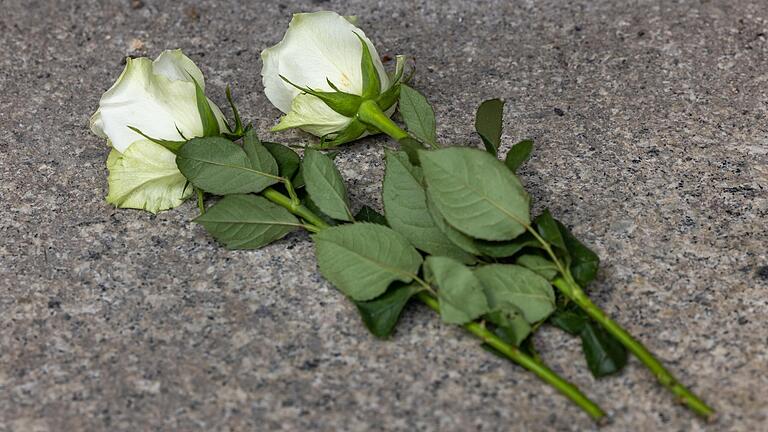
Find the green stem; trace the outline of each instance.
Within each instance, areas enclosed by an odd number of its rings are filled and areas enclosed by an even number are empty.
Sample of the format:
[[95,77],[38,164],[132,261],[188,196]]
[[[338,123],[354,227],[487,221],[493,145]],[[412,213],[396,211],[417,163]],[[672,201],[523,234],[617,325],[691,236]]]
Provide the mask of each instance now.
[[262,196],[276,204],[285,208],[295,215],[300,217],[315,227],[319,229],[328,227],[328,224],[307,208],[289,197],[272,188],[267,188],[262,192]]
[[205,214],[206,210],[204,202],[204,191],[201,189],[195,188],[196,193],[197,197],[197,204],[201,214]]
[[409,134],[394,123],[381,109],[375,101],[371,100],[363,101],[360,106],[356,117],[362,122],[375,128],[388,135],[398,141],[403,139],[409,137]]
[[[555,388],[585,411],[591,417],[598,422],[606,416],[601,408],[587,397],[573,384],[562,378],[553,371],[521,351],[516,347],[506,343],[478,322],[472,322],[462,326],[467,330],[511,360],[533,373],[542,380]],[[439,315],[440,309],[438,300],[426,292],[421,292],[416,297]]]
[[715,411],[709,406],[679,382],[643,344],[634,338],[618,324],[610,318],[596,305],[592,302],[570,275],[568,272],[564,278],[559,277],[552,283],[565,294],[592,318],[596,321],[607,331],[615,337],[646,366],[650,369],[659,382],[666,387],[679,398],[680,402],[696,413],[710,420],[714,417]]

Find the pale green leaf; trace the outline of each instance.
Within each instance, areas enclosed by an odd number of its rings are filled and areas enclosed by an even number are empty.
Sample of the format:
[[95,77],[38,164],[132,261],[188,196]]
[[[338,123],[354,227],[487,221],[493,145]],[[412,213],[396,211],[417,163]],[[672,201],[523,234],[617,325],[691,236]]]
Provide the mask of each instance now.
[[331,158],[317,150],[307,149],[305,152],[301,170],[308,194],[321,211],[331,217],[338,220],[349,221],[353,220],[349,206],[346,188],[339,172]]
[[469,268],[452,258],[444,257],[428,256],[425,266],[429,269],[429,273],[438,287],[438,298],[440,305],[440,314],[445,322],[456,324],[464,324],[486,313],[490,310],[483,287],[478,279]]
[[452,243],[436,225],[429,212],[427,206],[426,193],[422,184],[421,168],[412,166],[406,153],[387,151],[386,156],[386,169],[383,184],[383,202],[386,216],[389,226],[407,238],[416,248],[433,255],[449,256],[465,263],[473,263],[475,259]]
[[500,241],[513,239],[524,232],[530,223],[529,206],[529,197],[517,177],[498,160],[487,152],[469,148],[454,147],[439,150],[419,152],[428,193],[436,208],[450,225],[475,238]]
[[485,290],[486,295],[491,308],[495,309],[504,302],[512,303],[522,311],[527,321],[533,323],[544,319],[554,311],[555,305],[555,298],[553,289],[548,281],[531,270],[517,265],[497,264],[490,264],[478,268],[473,272],[481,282]]
[[548,259],[539,255],[527,254],[528,255],[523,255],[516,259],[516,263],[533,271],[550,281],[557,275],[559,271],[556,265]]
[[414,137],[427,144],[434,146],[436,143],[436,124],[434,111],[426,98],[417,91],[405,84],[401,84],[399,104],[399,109],[408,130]]
[[282,237],[301,226],[300,222],[290,213],[285,209],[259,196],[251,195],[230,195],[223,198],[210,208],[203,214],[194,220],[200,224],[218,241],[225,244],[228,249],[255,249],[266,245]]
[[385,292],[390,283],[397,281],[408,283],[412,281],[422,263],[422,258],[403,236],[385,226],[369,223],[356,223],[327,228],[314,235],[318,265],[322,275],[346,295],[357,301],[365,301],[375,298]]

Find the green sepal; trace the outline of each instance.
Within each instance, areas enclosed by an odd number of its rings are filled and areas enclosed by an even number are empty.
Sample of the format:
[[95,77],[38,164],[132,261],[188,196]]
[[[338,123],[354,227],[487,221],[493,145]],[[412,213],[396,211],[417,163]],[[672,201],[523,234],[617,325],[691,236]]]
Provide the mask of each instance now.
[[196,94],[196,100],[198,111],[201,119],[203,130],[204,137],[217,136],[221,133],[218,121],[202,88],[198,82],[192,76],[188,74],[195,86]]
[[239,112],[234,102],[231,94],[231,90],[229,85],[227,85],[225,92],[227,100],[232,110],[235,123],[234,129],[229,126],[229,123],[225,123],[230,133],[224,135],[231,139],[236,139],[241,137],[245,135],[247,128],[244,128]]
[[188,141],[180,141],[164,140],[151,137],[145,134],[137,128],[132,126],[127,127],[150,141],[157,144],[162,146],[175,154],[179,151],[179,149]]
[[323,149],[327,149],[334,148],[357,139],[365,133],[367,129],[367,126],[356,118],[354,118],[345,129],[339,132],[322,137],[318,148]]
[[355,33],[361,43],[362,51],[361,65],[362,81],[362,93],[361,95],[363,100],[368,100],[376,98],[381,93],[381,81],[371,55],[368,45],[361,36]]
[[302,87],[292,82],[280,74],[281,79],[305,93],[312,95],[320,99],[329,107],[336,112],[347,117],[354,117],[358,111],[359,107],[363,100],[361,96],[356,95],[339,91],[329,92],[315,90],[308,87]]
[[390,109],[398,100],[400,96],[401,85],[398,83],[396,83],[376,98],[376,102],[379,107],[384,111]]

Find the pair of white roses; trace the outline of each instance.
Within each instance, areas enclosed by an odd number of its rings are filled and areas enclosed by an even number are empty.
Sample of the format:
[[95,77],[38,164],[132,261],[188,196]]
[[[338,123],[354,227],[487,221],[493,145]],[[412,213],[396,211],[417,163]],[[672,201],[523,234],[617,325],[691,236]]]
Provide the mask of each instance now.
[[[127,59],[125,69],[115,83],[101,98],[97,112],[91,117],[91,130],[97,135],[108,140],[112,150],[107,160],[109,189],[107,201],[119,207],[143,209],[155,213],[179,205],[194,192],[177,168],[174,153],[156,142],[160,140],[179,142],[206,135],[205,126],[198,107],[205,87],[203,75],[199,68],[179,50],[164,51],[154,62],[147,58]],[[295,14],[282,41],[262,52],[262,77],[266,95],[273,105],[285,113],[273,130],[298,128],[317,136],[331,139],[337,144],[350,141],[375,131],[358,120],[354,112],[363,100],[376,100],[389,116],[394,112],[397,95],[390,91],[402,75],[402,57],[398,56],[397,72],[392,76],[388,75],[371,41],[348,19],[333,12]],[[218,131],[232,131],[220,109],[205,97],[218,124]],[[377,79],[361,62],[362,55],[370,55]],[[323,95],[346,95],[338,106],[333,106]]]

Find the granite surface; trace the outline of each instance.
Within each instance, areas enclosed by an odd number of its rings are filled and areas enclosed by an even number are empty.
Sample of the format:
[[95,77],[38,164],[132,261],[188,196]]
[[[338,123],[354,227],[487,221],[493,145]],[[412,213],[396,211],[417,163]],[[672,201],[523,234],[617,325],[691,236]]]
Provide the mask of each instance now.
[[[768,3],[763,0],[637,1],[604,0],[488,1],[140,1],[0,1],[0,334],[0,335],[0,431],[148,430],[425,431],[589,430],[595,427],[583,413],[525,371],[479,350],[476,341],[458,329],[442,324],[425,307],[409,307],[391,341],[377,341],[365,331],[353,307],[318,274],[309,237],[297,233],[260,251],[234,252],[221,248],[190,220],[197,213],[192,203],[158,215],[112,208],[105,203],[107,147],[86,128],[100,95],[120,73],[123,55],[157,55],[162,49],[182,47],[206,73],[210,97],[225,107],[224,86],[231,83],[241,109],[264,132],[279,117],[261,91],[259,51],[280,39],[292,12],[325,9],[355,16],[383,55],[408,54],[419,67],[414,84],[434,102],[442,141],[475,144],[471,113],[483,98],[506,98],[505,143],[532,137],[539,147],[521,173],[539,208],[547,206],[602,255],[603,268],[591,291],[596,301],[655,351],[681,379],[719,408],[718,420],[709,426],[679,406],[634,359],[621,375],[597,381],[586,371],[578,342],[549,327],[537,339],[546,361],[611,412],[609,431],[760,430],[768,421],[768,256]],[[383,138],[370,138],[344,150],[338,158],[355,206],[379,202]],[[307,136],[287,133],[279,139],[304,144]]]

